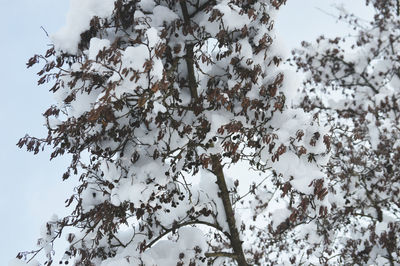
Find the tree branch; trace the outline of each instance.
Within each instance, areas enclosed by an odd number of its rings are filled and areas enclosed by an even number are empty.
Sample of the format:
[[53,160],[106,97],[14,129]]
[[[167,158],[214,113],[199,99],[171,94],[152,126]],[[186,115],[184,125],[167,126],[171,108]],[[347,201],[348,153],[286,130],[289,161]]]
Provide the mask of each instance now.
[[216,1],[212,0],[210,1],[208,1],[203,4],[196,9],[195,12],[193,12],[190,16],[190,18],[192,18],[197,14],[205,9],[209,6],[217,4],[216,3]]
[[237,259],[237,255],[233,253],[225,252],[216,252],[212,253],[205,253],[205,256],[208,257],[228,257],[230,258]]
[[190,225],[194,225],[199,224],[208,226],[218,230],[219,231],[223,233],[229,238],[231,237],[228,233],[223,231],[223,230],[219,225],[203,221],[189,221],[191,222],[187,222],[179,224],[176,225],[171,228],[167,229],[162,233],[154,239],[148,244],[146,245],[145,249],[147,249],[153,246],[155,243],[168,234],[182,227]]

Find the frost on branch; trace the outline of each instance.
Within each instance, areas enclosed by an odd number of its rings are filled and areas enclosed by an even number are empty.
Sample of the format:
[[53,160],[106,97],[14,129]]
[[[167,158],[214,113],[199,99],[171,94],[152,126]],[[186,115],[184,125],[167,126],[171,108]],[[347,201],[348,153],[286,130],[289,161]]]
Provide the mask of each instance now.
[[355,37],[340,37],[332,39],[321,37],[314,43],[304,43],[302,49],[297,51],[294,60],[299,68],[306,71],[308,77],[302,105],[305,109],[322,114],[332,126],[332,158],[327,169],[329,179],[332,208],[326,218],[329,225],[325,235],[325,250],[321,257],[323,261],[330,265],[342,264],[347,265],[357,264],[374,265],[400,265],[400,197],[400,170],[399,166],[400,154],[400,112],[399,108],[400,90],[399,58],[400,48],[400,23],[395,1],[374,0],[369,2],[375,12],[371,22],[366,22],[343,10],[339,18],[355,28]]
[[[296,88],[290,87],[290,79],[280,67],[282,50],[274,43],[275,35],[273,28],[275,14],[285,1],[164,1],[87,0],[72,1],[66,26],[53,36],[54,46],[44,56],[36,55],[28,62],[28,67],[43,59],[46,64],[40,74],[39,84],[50,81],[57,102],[44,113],[49,134],[45,139],[25,137],[18,144],[36,152],[45,145],[53,146],[51,158],[70,153],[73,159],[62,179],[78,176],[79,184],[67,204],[76,207],[71,215],[60,220],[59,232],[68,227],[79,229],[67,238],[70,244],[67,257],[78,265],[218,265],[235,262],[239,265],[285,262],[289,256],[279,256],[290,251],[287,243],[296,244],[285,237],[290,232],[299,237],[300,228],[306,224],[312,232],[317,220],[328,213],[327,188],[320,167],[327,162],[330,147],[329,130],[320,126],[316,117],[287,105],[285,93],[295,94]],[[227,169],[239,164],[251,172],[260,174],[253,180],[251,176],[236,176],[234,180],[227,176]]]

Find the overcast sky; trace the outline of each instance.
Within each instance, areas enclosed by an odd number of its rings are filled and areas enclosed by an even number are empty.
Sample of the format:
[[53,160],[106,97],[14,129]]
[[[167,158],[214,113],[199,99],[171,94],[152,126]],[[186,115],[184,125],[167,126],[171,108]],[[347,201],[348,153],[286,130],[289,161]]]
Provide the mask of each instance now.
[[[63,25],[68,7],[68,0],[0,0],[0,82],[0,179],[1,183],[0,204],[0,265],[6,265],[20,250],[30,250],[34,247],[42,224],[55,213],[61,216],[65,214],[64,201],[72,190],[73,181],[61,182],[61,176],[68,162],[65,158],[49,162],[49,152],[44,152],[38,155],[34,155],[16,147],[19,138],[27,134],[39,137],[45,137],[44,120],[41,115],[52,102],[52,95],[48,91],[49,87],[41,86],[36,86],[37,80],[35,74],[40,68],[26,69],[25,65],[28,59],[36,53],[43,53],[51,42],[42,27],[50,34],[55,32]],[[337,25],[335,19],[322,12],[319,8],[333,13],[332,4],[343,2],[338,0],[288,0],[287,4],[282,10],[279,18],[275,26],[288,49],[298,46],[302,40],[312,40],[322,34],[330,36],[341,35],[346,29],[346,25]],[[353,0],[346,4],[351,9],[366,14],[362,6],[364,0]]]

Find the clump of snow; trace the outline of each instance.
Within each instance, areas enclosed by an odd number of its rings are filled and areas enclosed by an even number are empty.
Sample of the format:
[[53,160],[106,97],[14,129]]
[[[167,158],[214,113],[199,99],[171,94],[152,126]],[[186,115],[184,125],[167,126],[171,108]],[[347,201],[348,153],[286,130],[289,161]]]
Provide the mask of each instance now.
[[374,150],[377,149],[378,144],[380,143],[379,136],[379,131],[376,125],[376,120],[375,116],[372,115],[374,114],[368,113],[366,117],[367,120],[369,121],[368,126],[369,133],[371,145]]
[[153,14],[153,16],[151,16],[152,21],[151,23],[154,27],[158,27],[162,26],[164,22],[169,23],[179,18],[176,13],[175,13],[171,10],[168,8],[164,6],[158,5],[152,10]]
[[98,55],[99,51],[103,49],[104,48],[108,48],[110,45],[110,41],[106,39],[92,38],[90,41],[90,45],[88,53],[88,59],[91,60],[95,60],[97,55]]
[[56,50],[61,51],[72,54],[76,54],[78,50],[78,45],[80,41],[80,37],[81,33],[82,33],[90,28],[90,20],[95,16],[101,17],[105,17],[109,16],[112,12],[114,7],[114,0],[105,0],[101,1],[93,0],[70,0],[70,5],[66,20],[66,25],[53,35],[50,37],[55,45]]
[[154,47],[160,40],[159,35],[158,37],[158,32],[154,27],[150,28],[146,31],[146,35],[148,40],[148,44],[150,47]]
[[[162,240],[157,243],[153,248],[145,252],[142,257],[145,265],[156,265],[175,266],[179,260],[184,264],[181,265],[189,265],[192,258],[196,257],[196,250],[201,253],[197,255],[205,254],[204,253],[207,249],[207,244],[204,238],[204,232],[199,229],[195,227],[184,227],[179,229],[177,233],[178,237],[176,242],[168,240]],[[201,263],[199,260],[195,265],[206,265],[206,263]]]
[[138,5],[143,11],[148,12],[152,12],[155,7],[156,3],[152,0],[143,0],[139,2]]
[[126,48],[123,54],[122,60],[124,63],[124,67],[131,68],[138,71],[142,71],[143,69],[143,65],[145,64],[146,60],[149,60],[149,51],[147,46],[145,45],[140,45],[136,46],[130,46]]
[[291,212],[288,208],[277,208],[271,212],[271,218],[273,226],[273,229],[276,230],[278,226],[285,222],[288,217],[290,216]]

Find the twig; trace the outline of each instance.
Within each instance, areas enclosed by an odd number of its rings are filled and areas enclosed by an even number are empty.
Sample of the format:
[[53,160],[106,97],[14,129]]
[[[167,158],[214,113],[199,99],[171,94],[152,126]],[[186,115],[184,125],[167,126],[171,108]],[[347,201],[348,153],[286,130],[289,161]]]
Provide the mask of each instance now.
[[48,33],[43,26],[40,26],[40,27],[45,33],[48,38],[49,36],[49,34]]
[[270,177],[273,175],[269,175],[266,177],[258,184],[247,192],[247,193],[243,195],[236,199],[236,200],[233,204],[233,205],[235,204],[251,193],[261,185],[262,185],[262,183]]

